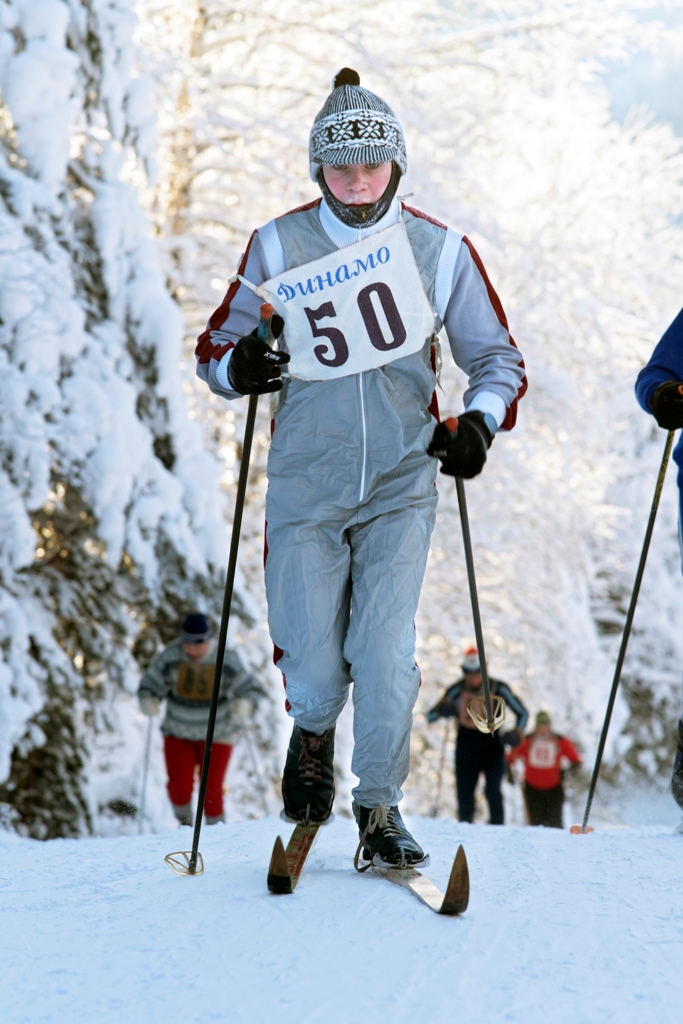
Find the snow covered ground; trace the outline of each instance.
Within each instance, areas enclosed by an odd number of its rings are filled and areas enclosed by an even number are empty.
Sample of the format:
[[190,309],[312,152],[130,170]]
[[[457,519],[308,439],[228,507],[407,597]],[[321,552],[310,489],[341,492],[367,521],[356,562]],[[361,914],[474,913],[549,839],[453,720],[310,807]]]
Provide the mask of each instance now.
[[607,829],[582,837],[543,829],[471,827],[450,821],[412,819],[413,829],[431,852],[430,878],[443,887],[457,843],[463,841],[469,858],[472,889],[470,908],[461,919],[441,918],[385,880],[354,874],[352,862],[356,834],[352,822],[339,818],[321,833],[305,874],[294,896],[269,897],[264,881],[275,834],[288,835],[290,826],[271,818],[214,827],[201,836],[207,872],[200,878],[175,878],[162,860],[166,852],[191,845],[190,829],[148,836],[34,842],[0,831],[0,964],[0,1019],[6,1024],[157,1024],[201,1024],[212,1021],[345,1024],[362,1020],[401,1022],[478,1022],[663,1024],[680,1020],[683,997],[683,838],[662,827]]

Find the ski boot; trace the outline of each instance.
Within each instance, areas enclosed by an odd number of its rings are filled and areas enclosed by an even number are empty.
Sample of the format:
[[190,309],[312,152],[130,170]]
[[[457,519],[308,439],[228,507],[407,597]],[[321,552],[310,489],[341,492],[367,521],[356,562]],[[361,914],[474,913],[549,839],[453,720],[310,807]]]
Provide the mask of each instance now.
[[330,817],[335,794],[333,765],[335,729],[334,725],[320,736],[302,729],[295,724],[289,744],[282,782],[282,792],[286,819],[306,824],[324,822]]
[[[403,869],[428,863],[428,857],[406,828],[397,806],[387,808],[386,803],[375,809],[365,808],[353,802],[353,810],[359,829],[360,840],[354,864],[357,870],[364,871],[373,864],[378,867],[386,867]],[[358,861],[361,847],[364,861],[368,862],[364,868],[358,868]]]
[[678,727],[678,746],[675,758],[671,782],[672,795],[679,806],[683,809],[683,720],[679,720]]
[[192,803],[190,802],[185,805],[172,805],[174,814],[180,825],[192,826],[193,820]]

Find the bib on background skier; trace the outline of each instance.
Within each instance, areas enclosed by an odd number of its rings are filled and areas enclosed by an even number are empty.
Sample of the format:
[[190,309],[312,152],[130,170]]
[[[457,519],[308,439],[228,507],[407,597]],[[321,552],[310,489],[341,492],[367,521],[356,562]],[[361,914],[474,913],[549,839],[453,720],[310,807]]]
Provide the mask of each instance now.
[[551,718],[547,712],[541,711],[536,715],[534,731],[506,755],[509,764],[519,760],[524,763],[524,793],[529,822],[533,826],[563,828],[562,813],[564,801],[563,774],[565,767],[581,765],[582,760],[572,742],[566,737],[554,733],[551,728]]
[[[648,363],[639,373],[635,387],[637,400],[643,409],[653,415],[659,426],[668,431],[683,429],[683,310],[681,310],[657,344]],[[671,782],[672,794],[677,804],[683,809],[683,712],[677,726],[678,744],[673,767]],[[683,570],[683,434],[673,452],[673,458],[678,467],[677,481],[679,490],[679,544],[681,552],[681,562]],[[683,692],[682,688],[682,710],[683,706]]]
[[[159,713],[161,701],[166,699],[166,711],[161,727],[164,738],[164,751],[168,777],[167,789],[174,812],[181,825],[193,825],[192,796],[196,765],[201,767],[215,670],[216,645],[209,622],[202,613],[193,613],[184,619],[179,637],[155,657],[142,677],[138,689],[139,705],[144,714],[151,717]],[[223,782],[235,741],[248,718],[252,716],[265,692],[255,678],[245,671],[237,654],[228,650],[224,660],[205,805],[207,825],[224,821],[223,800]]]
[[[523,361],[508,331],[505,313],[470,240],[396,198],[397,189],[407,164],[403,129],[388,104],[361,85],[358,73],[346,67],[335,76],[332,91],[315,119],[309,144],[310,172],[323,197],[271,220],[253,233],[228,291],[197,342],[197,372],[215,394],[231,400],[247,393],[276,392],[268,472],[265,579],[270,630],[286,690],[286,709],[295,722],[283,778],[283,795],[287,816],[301,821],[327,818],[333,798],[333,729],[354,682],[354,813],[361,823],[376,810],[369,848],[381,839],[384,863],[415,863],[425,856],[401,822],[397,809],[408,772],[412,712],[421,679],[415,656],[414,622],[435,515],[437,462],[429,453],[439,420],[435,392],[440,332],[443,328],[455,361],[469,377],[462,422],[474,417],[476,437],[466,428],[444,456],[444,471],[470,477],[481,471],[495,431],[514,427],[518,400],[526,390]],[[251,340],[263,299],[273,305],[285,323],[276,350],[256,350]]]

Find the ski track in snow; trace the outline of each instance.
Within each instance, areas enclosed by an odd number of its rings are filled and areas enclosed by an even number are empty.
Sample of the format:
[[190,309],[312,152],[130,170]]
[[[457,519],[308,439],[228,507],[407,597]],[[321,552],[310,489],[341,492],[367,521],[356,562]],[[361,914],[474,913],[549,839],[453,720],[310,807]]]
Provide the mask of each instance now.
[[470,865],[472,896],[468,912],[459,920],[436,916],[409,894],[379,878],[357,875],[351,865],[357,834],[351,821],[339,818],[322,831],[295,895],[275,897],[266,893],[266,871],[275,835],[289,836],[290,826],[272,818],[205,829],[200,842],[207,869],[202,878],[175,878],[162,860],[165,853],[192,845],[190,829],[148,836],[37,843],[0,832],[3,870],[0,886],[0,956],[4,978],[0,994],[0,1017],[5,1024],[160,1022],[255,1022],[348,1024],[377,1015],[393,1022],[559,1022],[661,1024],[680,1020],[683,937],[683,838],[660,827],[602,830],[585,837],[544,829],[468,826],[449,821],[413,819],[414,830],[432,855],[426,873],[443,889],[458,842],[464,842]]

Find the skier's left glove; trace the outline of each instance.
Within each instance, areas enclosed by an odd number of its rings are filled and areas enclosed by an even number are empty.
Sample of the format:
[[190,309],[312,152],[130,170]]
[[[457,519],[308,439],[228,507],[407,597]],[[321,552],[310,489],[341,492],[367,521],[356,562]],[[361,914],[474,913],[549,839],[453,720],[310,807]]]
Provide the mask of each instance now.
[[516,728],[501,735],[503,746],[508,746],[512,748],[516,747],[522,742],[522,735],[519,729]]
[[446,422],[438,423],[427,451],[430,456],[438,457],[442,460],[441,473],[470,480],[480,473],[487,459],[487,452],[493,440],[493,434],[486,423],[485,416],[481,411],[477,410],[464,413],[458,417],[457,433],[451,433]]
[[656,421],[660,427],[670,431],[683,427],[683,381],[667,381],[658,386],[653,395],[650,404],[651,411]]
[[[232,351],[228,365],[228,380],[234,391],[244,395],[258,395],[281,390],[283,385],[280,366],[291,361],[288,353],[275,351],[258,338],[258,329],[254,328],[250,335],[241,338]],[[278,314],[272,316],[271,329],[274,339],[280,336],[284,326],[284,321]]]

